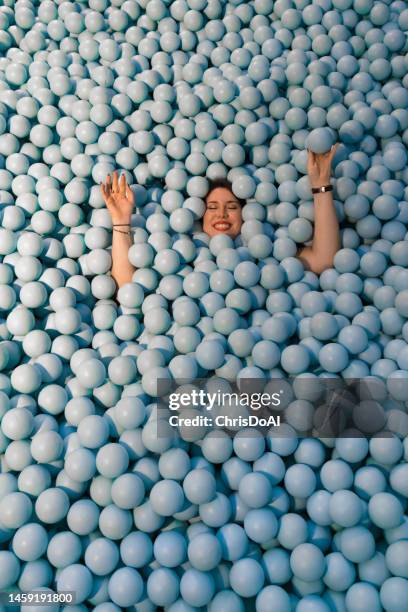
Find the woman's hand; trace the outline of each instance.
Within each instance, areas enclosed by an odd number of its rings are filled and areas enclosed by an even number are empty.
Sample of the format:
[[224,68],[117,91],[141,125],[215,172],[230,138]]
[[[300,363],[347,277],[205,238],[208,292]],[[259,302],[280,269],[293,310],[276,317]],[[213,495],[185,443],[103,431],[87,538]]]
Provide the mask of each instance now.
[[101,189],[103,198],[110,213],[113,223],[130,223],[132,214],[134,207],[134,195],[131,189],[127,183],[124,173],[118,180],[118,171],[113,171],[113,182],[108,174],[106,181],[106,185],[101,182]]
[[309,180],[311,187],[320,187],[329,183],[331,174],[331,163],[339,144],[337,143],[331,147],[330,151],[322,154],[314,153],[308,149],[308,160],[307,167]]

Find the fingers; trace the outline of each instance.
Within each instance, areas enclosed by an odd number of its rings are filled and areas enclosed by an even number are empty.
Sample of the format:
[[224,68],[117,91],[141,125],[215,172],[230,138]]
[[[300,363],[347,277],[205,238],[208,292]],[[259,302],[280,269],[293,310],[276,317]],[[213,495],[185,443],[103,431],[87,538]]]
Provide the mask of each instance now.
[[336,152],[339,146],[339,143],[335,143],[332,147],[330,151],[330,160],[332,160],[335,155]]
[[130,202],[134,203],[134,194],[131,188],[130,187],[126,181],[126,197]]
[[119,185],[119,193],[123,196],[127,195],[126,194],[126,184],[127,186],[125,174],[122,174],[120,178]]
[[113,191],[115,192],[119,191],[119,188],[118,173],[116,169],[113,173]]
[[109,198],[111,193],[111,188],[110,177],[108,174],[106,181],[106,186],[102,181],[100,184],[102,195],[106,204]]
[[311,149],[307,149],[309,158],[310,161],[315,162],[316,158],[315,154]]
[[307,149],[309,157],[310,160],[314,162],[318,159],[333,158],[339,146],[339,144],[337,141],[330,149],[330,150],[325,153],[317,154],[313,152],[309,149]]
[[316,155],[309,149],[307,149],[308,153],[308,171],[310,171],[315,168],[316,164]]
[[117,193],[124,197],[129,198],[133,200],[134,195],[132,191],[127,183],[125,174],[122,174],[118,179],[118,172],[114,170],[113,175],[113,181],[110,174],[106,176],[106,185],[102,181],[100,184],[101,192],[105,202],[109,199],[111,195]]

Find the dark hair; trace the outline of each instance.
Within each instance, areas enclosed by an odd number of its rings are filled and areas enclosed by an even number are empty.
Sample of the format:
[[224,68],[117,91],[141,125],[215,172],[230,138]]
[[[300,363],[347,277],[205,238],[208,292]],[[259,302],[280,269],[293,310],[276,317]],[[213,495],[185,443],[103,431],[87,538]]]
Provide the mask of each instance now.
[[205,199],[207,198],[210,192],[216,188],[225,188],[229,190],[234,196],[242,208],[246,202],[242,199],[237,197],[234,193],[232,187],[232,183],[228,179],[224,178],[217,178],[209,181],[209,188]]

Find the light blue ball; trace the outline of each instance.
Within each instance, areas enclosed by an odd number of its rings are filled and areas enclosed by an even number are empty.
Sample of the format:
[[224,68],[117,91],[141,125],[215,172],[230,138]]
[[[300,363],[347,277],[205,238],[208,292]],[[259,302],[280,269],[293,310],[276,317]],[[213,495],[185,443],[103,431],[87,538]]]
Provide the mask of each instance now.
[[119,560],[119,551],[117,545],[107,538],[97,538],[90,543],[85,552],[85,563],[92,573],[99,576],[104,576],[110,574],[116,567]]
[[333,342],[323,346],[319,352],[319,360],[320,364],[325,371],[334,373],[339,372],[347,367],[349,359],[348,351],[344,347],[344,345]]
[[317,128],[312,130],[308,136],[306,144],[307,148],[308,148],[315,153],[324,153],[328,152],[334,143],[332,135],[330,131],[326,128]]
[[222,557],[222,550],[221,545],[216,536],[209,533],[203,533],[195,536],[189,543],[187,552],[189,561],[193,567],[201,571],[210,571],[216,568],[220,562]]
[[341,553],[350,561],[357,563],[364,562],[373,557],[375,550],[375,541],[373,536],[364,526],[357,526],[355,527],[347,528],[340,532],[339,545]]
[[185,561],[187,554],[187,546],[185,538],[179,533],[175,531],[171,531],[167,532],[163,532],[156,537],[153,550],[155,559],[163,566],[171,568],[179,566]]
[[385,554],[385,561],[388,569],[394,576],[398,576],[402,578],[407,578],[406,564],[407,550],[406,541],[402,540],[393,543],[389,546]]
[[5,494],[0,502],[0,519],[4,528],[9,529],[18,529],[28,522],[32,513],[33,505],[28,495],[16,491],[12,491]]
[[360,461],[367,455],[369,447],[368,442],[365,438],[337,438],[335,446],[336,450],[342,459],[351,463],[356,463]]
[[391,576],[386,564],[384,555],[377,551],[372,558],[365,562],[359,564],[358,568],[359,572],[359,576],[362,581],[368,582],[378,587],[388,578]]
[[267,542],[276,536],[278,529],[278,522],[273,511],[267,508],[263,508],[261,509],[257,509],[251,510],[246,514],[244,522],[245,531],[250,539],[257,543],[262,544]]
[[130,510],[136,507],[138,507],[143,500],[145,495],[145,488],[142,480],[138,475],[126,473],[121,475],[115,479],[111,489],[111,494],[113,502],[120,508]]
[[243,600],[235,593],[230,590],[223,590],[216,593],[209,605],[209,612],[215,612],[218,610],[222,610],[225,612],[230,612],[234,611],[239,612],[244,612],[245,608]]
[[343,489],[346,489],[351,487],[353,483],[353,472],[350,466],[346,462],[339,459],[334,459],[326,462],[322,467],[320,473],[320,478],[323,485],[328,491],[333,492]]
[[315,545],[308,543],[298,544],[292,552],[290,558],[290,565],[293,572],[296,577],[307,582],[312,582],[321,578],[326,570],[326,564],[324,556],[320,549]]
[[82,564],[77,563],[68,566],[63,569],[59,575],[57,581],[57,587],[59,591],[74,591],[76,595],[76,602],[81,603],[87,599],[91,593],[93,584],[91,572]]
[[262,564],[267,580],[272,584],[284,584],[290,580],[292,573],[289,560],[291,555],[285,550],[279,547],[275,547],[265,552],[262,559]]
[[345,490],[337,490],[331,497],[329,504],[329,510],[332,520],[343,527],[351,527],[358,524],[362,518],[363,508],[361,501],[355,493]]
[[392,488],[398,493],[406,496],[407,488],[405,485],[405,476],[407,472],[407,468],[405,464],[399,464],[393,468],[390,474],[390,483]]
[[216,483],[213,475],[208,471],[204,469],[195,469],[187,474],[183,482],[183,490],[188,500],[196,504],[201,504],[209,502],[215,497],[216,491]]
[[398,498],[390,493],[384,492],[379,492],[370,499],[368,505],[368,514],[373,523],[383,529],[389,529],[397,526],[401,524],[403,516],[403,508]]
[[77,432],[82,446],[92,449],[97,449],[104,445],[109,436],[109,428],[107,420],[100,416],[96,415],[86,416],[79,422]]
[[232,566],[230,573],[230,578],[231,588],[239,595],[243,597],[252,597],[258,594],[263,586],[265,578],[262,567],[256,560],[249,558],[244,558],[235,562]]
[[317,612],[329,612],[330,606],[323,601],[320,596],[311,594],[313,595],[307,595],[303,597],[299,601],[297,605],[297,609],[301,612],[306,612],[311,609]]
[[143,582],[139,573],[135,568],[124,567],[115,571],[110,577],[108,585],[108,589],[109,595],[112,601],[121,607],[132,606],[138,602],[141,598],[143,593]]
[[260,612],[265,612],[269,611],[274,612],[290,612],[291,606],[290,598],[287,592],[281,587],[274,585],[269,585],[262,589],[257,596],[256,601],[256,609]]
[[0,566],[2,570],[0,582],[1,588],[8,588],[14,585],[17,580],[20,573],[20,564],[18,559],[15,554],[10,551],[2,550],[4,551],[0,551]]
[[311,519],[318,525],[322,526],[326,526],[330,525],[332,521],[329,510],[329,505],[331,496],[328,491],[316,491],[308,498],[306,505],[307,512]]
[[105,380],[106,374],[106,370],[102,362],[96,359],[89,359],[88,361],[84,362],[78,372],[77,376],[80,383],[83,387],[93,389],[93,388],[101,386]]
[[182,597],[186,603],[194,607],[204,606],[208,604],[213,597],[215,590],[215,585],[213,576],[209,573],[190,568],[185,571],[180,582],[180,592]]
[[63,568],[76,563],[80,559],[82,552],[81,540],[77,535],[68,531],[64,531],[54,535],[49,541],[47,552],[48,559],[52,566],[58,568]]
[[345,601],[347,608],[354,611],[362,610],[364,606],[368,604],[374,610],[381,610],[380,596],[376,588],[372,584],[361,582],[357,582],[348,589]]
[[142,568],[150,562],[153,556],[153,545],[149,536],[141,531],[134,531],[125,536],[120,543],[120,555],[123,562],[126,566],[137,568]]
[[12,547],[14,552],[18,558],[24,561],[34,561],[43,555],[47,547],[48,541],[47,531],[41,525],[33,523],[28,523],[17,530],[14,535],[12,542]]
[[153,510],[162,516],[170,516],[178,512],[182,509],[184,502],[184,495],[182,487],[175,481],[169,480],[162,480],[154,485],[150,493],[150,500]]
[[269,480],[265,475],[260,472],[254,472],[244,476],[239,483],[239,494],[242,500],[251,508],[261,508],[269,503],[272,498],[272,488]]
[[57,487],[53,488],[50,488],[42,492],[38,497],[35,504],[35,511],[39,519],[43,522],[52,524],[53,523],[57,523],[67,515],[69,508],[69,499],[67,493],[63,490]]
[[233,562],[245,556],[248,550],[249,540],[243,528],[235,523],[228,523],[220,528],[217,533],[217,537],[220,543],[222,552],[222,558],[228,561],[232,561]]
[[258,283],[260,276],[260,272],[258,268],[254,263],[250,262],[242,262],[237,265],[234,271],[234,276],[236,283],[240,286],[244,288],[252,287]]
[[295,497],[300,497],[305,498],[310,496],[316,488],[316,477],[312,469],[308,466],[299,464],[290,467],[286,472],[284,480],[286,489],[289,493]]
[[79,482],[87,482],[93,477],[96,471],[96,466],[94,454],[88,449],[79,448],[69,454],[65,460],[64,468],[68,476]]
[[305,347],[297,345],[292,345],[284,348],[281,355],[281,365],[284,370],[290,374],[299,374],[303,372],[307,371],[310,363],[310,356],[309,352]]
[[209,502],[199,505],[199,511],[200,517],[205,524],[211,527],[220,527],[226,523],[227,523],[231,515],[231,505],[228,498],[224,495],[220,493],[217,493],[215,498]]
[[392,612],[402,612],[408,601],[408,581],[400,577],[391,577],[382,584],[380,591],[380,598],[383,608]]

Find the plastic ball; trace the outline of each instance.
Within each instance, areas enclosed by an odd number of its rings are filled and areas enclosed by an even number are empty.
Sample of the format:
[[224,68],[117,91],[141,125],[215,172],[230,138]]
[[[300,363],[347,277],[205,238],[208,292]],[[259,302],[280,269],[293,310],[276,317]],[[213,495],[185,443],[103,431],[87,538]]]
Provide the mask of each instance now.
[[20,573],[20,564],[16,555],[9,551],[4,551],[4,550],[0,552],[0,565],[2,569],[1,579],[0,583],[2,588],[7,588],[13,585],[17,579]]
[[183,488],[186,498],[191,502],[197,504],[201,504],[209,502],[215,497],[216,491],[216,483],[213,475],[208,471],[204,469],[196,469],[189,472],[186,476],[183,482]]
[[169,516],[180,511],[183,506],[184,498],[183,488],[176,482],[171,480],[164,480],[155,484],[152,489],[150,495],[150,500],[154,511],[163,516]]
[[63,568],[75,563],[79,560],[82,551],[80,538],[75,534],[74,534],[67,531],[56,534],[50,539],[47,550],[47,557],[54,567],[59,568]]
[[316,128],[310,133],[308,137],[307,144],[308,148],[315,153],[325,153],[330,150],[331,146],[333,145],[333,141],[331,133],[327,129],[321,128]]
[[381,585],[380,596],[381,603],[385,609],[397,612],[403,608],[408,600],[408,581],[400,577],[390,577]]
[[355,563],[360,563],[366,561],[372,557],[375,551],[375,542],[373,536],[365,527],[358,526],[345,529],[341,534],[340,539],[340,550],[347,559]]
[[46,530],[40,525],[33,523],[29,523],[19,528],[15,533],[13,539],[13,549],[18,558],[24,561],[34,561],[40,558],[44,553],[47,548],[48,538]]
[[312,544],[304,543],[299,545],[291,552],[290,563],[291,569],[296,577],[307,582],[312,582],[321,578],[325,572],[326,566],[324,556],[320,549]]
[[249,507],[256,508],[260,508],[266,505],[271,501],[272,491],[270,481],[265,475],[260,472],[254,472],[244,476],[239,483],[239,493],[241,498]]
[[183,575],[180,581],[180,593],[185,602],[193,607],[197,607],[208,604],[211,600],[215,591],[215,586],[214,579],[210,573],[200,571],[190,567]]
[[9,529],[17,529],[27,522],[30,518],[33,510],[33,505],[30,499],[26,494],[18,492],[10,492],[9,494],[5,495],[0,503],[0,519],[3,526]]
[[203,533],[196,536],[190,541],[187,552],[189,561],[194,568],[203,571],[209,571],[215,569],[221,560],[222,556],[222,549],[219,541],[216,536],[208,533]]
[[258,594],[264,583],[265,578],[263,570],[260,564],[256,560],[249,558],[243,558],[233,563],[230,574],[230,581],[232,589],[239,595],[245,597],[252,597]]
[[119,551],[117,545],[113,542],[105,538],[98,538],[94,540],[87,546],[84,559],[87,567],[97,576],[104,576],[111,573],[116,567],[119,560]]
[[42,492],[38,497],[35,504],[35,511],[38,518],[43,522],[47,524],[51,524],[59,522],[67,515],[69,508],[69,499],[67,493],[61,489],[56,487],[54,488],[50,488]]
[[403,515],[403,508],[398,498],[390,493],[382,492],[378,492],[369,500],[368,507],[368,512],[371,519],[375,524],[384,529],[396,527],[401,524]]
[[109,478],[116,478],[125,472],[129,463],[129,458],[128,454],[123,446],[117,443],[111,443],[102,447],[98,452],[96,456],[96,467],[100,474]]
[[58,578],[57,585],[58,590],[71,591],[75,591],[76,595],[76,602],[80,603],[86,600],[92,591],[92,573],[83,565],[76,563],[63,568]]

